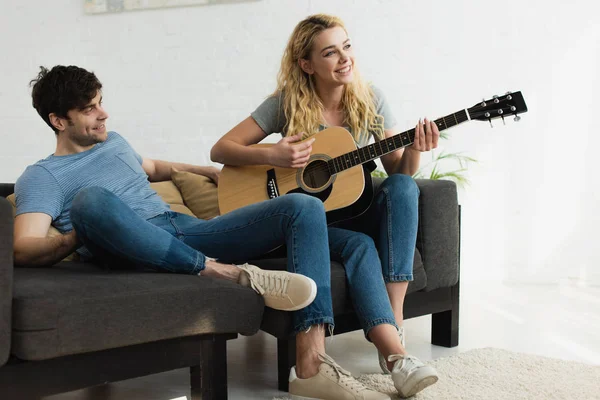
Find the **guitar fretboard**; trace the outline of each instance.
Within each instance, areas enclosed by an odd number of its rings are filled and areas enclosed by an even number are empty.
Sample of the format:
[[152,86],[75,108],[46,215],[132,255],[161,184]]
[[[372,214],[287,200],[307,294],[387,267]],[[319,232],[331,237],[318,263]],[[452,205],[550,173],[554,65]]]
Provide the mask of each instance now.
[[[335,174],[375,159],[401,148],[411,145],[414,142],[415,130],[414,128],[395,135],[388,138],[334,158],[328,161],[328,166],[330,174]],[[466,109],[446,116],[434,121],[440,131],[447,129],[469,120]]]

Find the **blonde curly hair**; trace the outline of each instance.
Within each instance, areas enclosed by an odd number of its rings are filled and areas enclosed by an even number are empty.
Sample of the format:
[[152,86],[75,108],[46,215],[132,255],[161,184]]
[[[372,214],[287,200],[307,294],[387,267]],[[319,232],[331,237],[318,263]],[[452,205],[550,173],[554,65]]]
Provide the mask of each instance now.
[[[312,135],[319,131],[319,126],[323,119],[324,106],[316,91],[313,76],[303,71],[299,64],[299,59],[309,59],[316,36],[326,29],[340,27],[347,32],[342,20],[337,17],[324,14],[318,14],[310,16],[298,23],[290,37],[282,58],[280,70],[277,77],[277,88],[273,95],[278,96],[283,103],[284,114],[287,122],[284,135],[292,135],[299,132],[305,132],[307,137]],[[377,114],[373,91],[368,83],[363,80],[354,65],[354,80],[345,86],[344,93],[342,97],[342,107],[345,113],[345,125],[349,127],[357,143],[368,142],[369,133],[380,139],[384,138],[383,117]]]

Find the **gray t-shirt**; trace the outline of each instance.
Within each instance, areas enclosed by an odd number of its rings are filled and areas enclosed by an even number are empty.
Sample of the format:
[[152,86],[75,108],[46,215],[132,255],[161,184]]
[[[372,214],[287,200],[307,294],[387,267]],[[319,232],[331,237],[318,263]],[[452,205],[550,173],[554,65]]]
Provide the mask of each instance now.
[[[251,113],[251,116],[265,133],[269,135],[273,133],[285,133],[287,121],[283,109],[283,94],[269,96],[255,111]],[[384,120],[384,129],[390,129],[394,127],[397,122],[388,104],[382,91],[375,86],[371,86],[374,93],[374,97],[376,108],[378,115],[382,116]],[[367,145],[370,136],[365,136],[364,143],[357,143],[358,148]],[[320,124],[319,131],[328,127]]]

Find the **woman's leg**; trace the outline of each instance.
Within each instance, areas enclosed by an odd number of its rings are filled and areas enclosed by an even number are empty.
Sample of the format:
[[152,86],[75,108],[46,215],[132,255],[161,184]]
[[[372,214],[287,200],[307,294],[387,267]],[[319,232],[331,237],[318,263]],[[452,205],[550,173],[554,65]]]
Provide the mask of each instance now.
[[403,305],[408,286],[408,282],[413,280],[413,266],[418,224],[418,208],[419,190],[414,180],[409,176],[401,174],[395,174],[388,177],[382,184],[375,195],[373,203],[369,211],[374,223],[378,224],[378,230],[375,235],[377,248],[381,256],[382,266],[387,291],[398,324],[403,325]]
[[348,287],[353,304],[359,320],[367,338],[372,341],[381,353],[386,357],[393,354],[406,354],[399,337],[396,323],[389,299],[385,290],[385,283],[381,273],[381,265],[373,239],[367,235],[362,233],[344,229],[330,227],[328,231],[329,235],[329,245],[332,258],[342,263],[345,269]]
[[408,282],[413,280],[413,272],[414,254],[418,224],[418,208],[419,190],[413,178],[402,174],[393,174],[386,179],[376,191],[372,204],[366,212],[359,217],[338,225],[344,228],[366,233],[374,239],[381,262],[383,277],[397,324],[401,326],[403,322],[403,305],[408,286]]
[[329,228],[329,240],[332,257],[342,262],[345,268],[349,290],[358,317],[365,332],[365,336],[374,343],[380,353],[384,356],[396,388],[402,397],[408,397],[437,381],[437,375],[434,369],[425,365],[417,359],[407,354],[402,344],[398,333],[394,315],[386,292],[383,278],[379,272],[381,268],[375,245],[369,236],[362,233],[336,228]]

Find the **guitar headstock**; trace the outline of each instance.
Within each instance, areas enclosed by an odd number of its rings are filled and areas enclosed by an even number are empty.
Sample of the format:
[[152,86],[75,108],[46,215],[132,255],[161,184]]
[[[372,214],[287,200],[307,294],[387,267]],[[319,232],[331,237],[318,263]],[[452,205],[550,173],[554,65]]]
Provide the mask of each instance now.
[[509,92],[502,96],[495,96],[491,99],[483,101],[468,109],[469,115],[472,120],[490,121],[497,118],[503,118],[511,115],[515,115],[515,121],[519,120],[518,114],[527,112],[527,106],[520,91],[512,93]]

